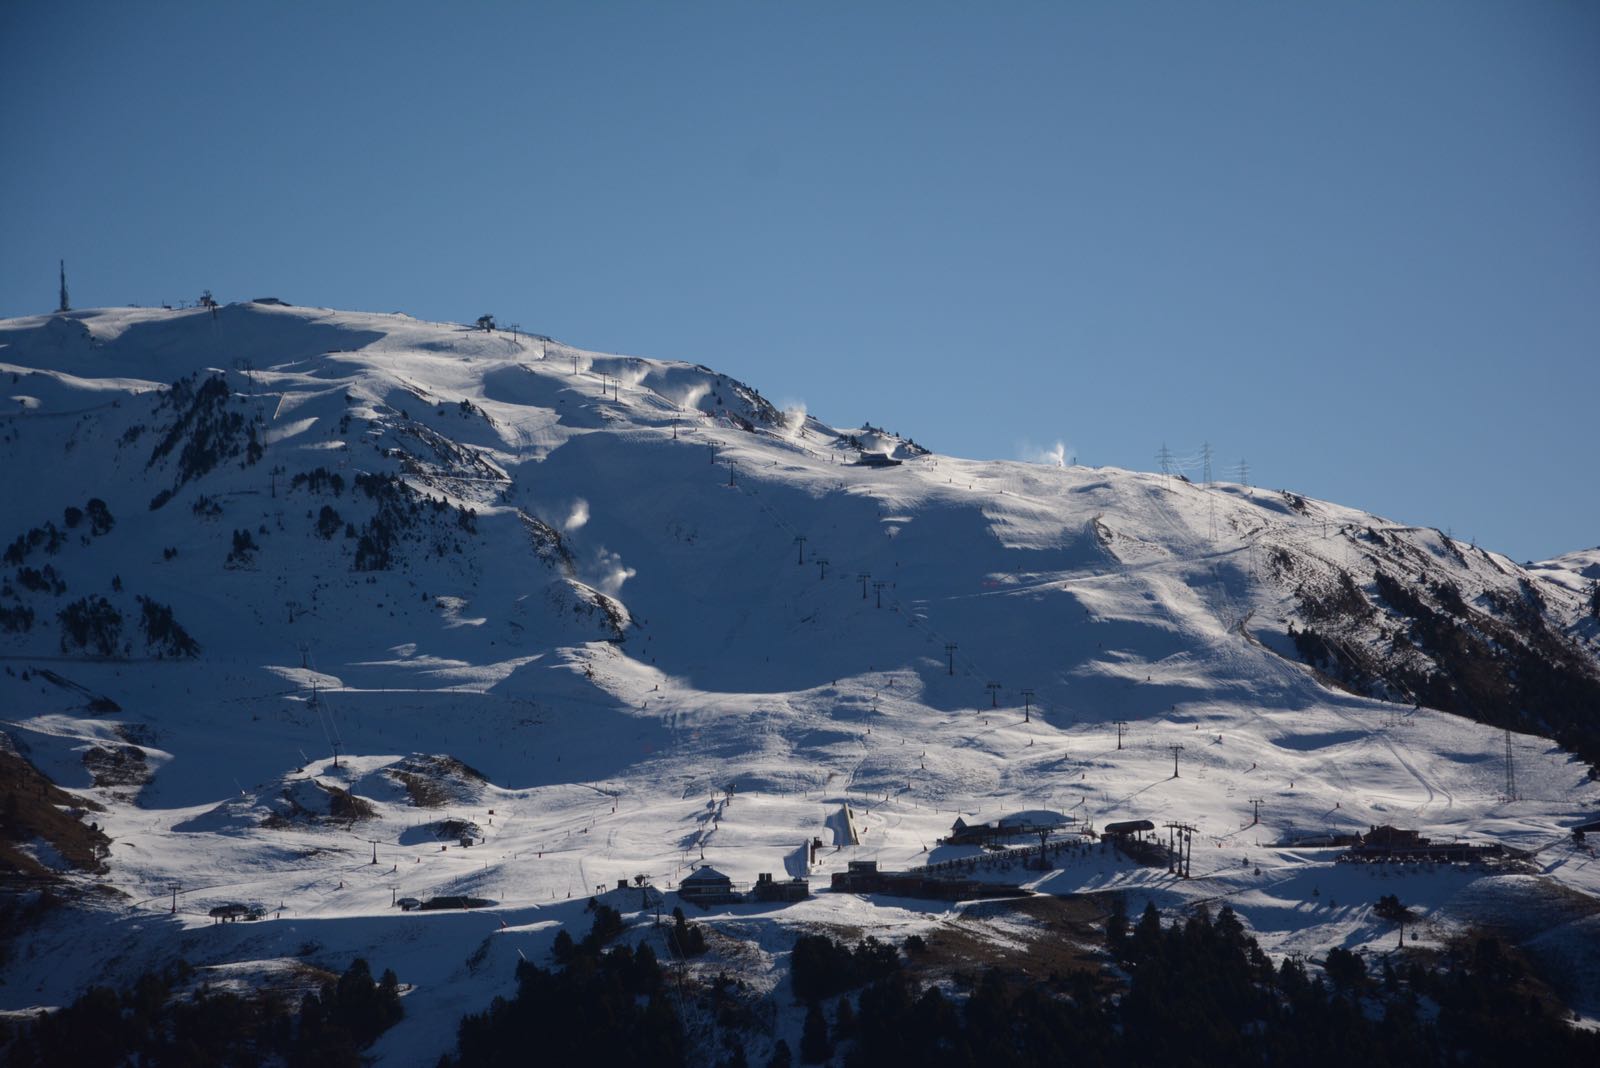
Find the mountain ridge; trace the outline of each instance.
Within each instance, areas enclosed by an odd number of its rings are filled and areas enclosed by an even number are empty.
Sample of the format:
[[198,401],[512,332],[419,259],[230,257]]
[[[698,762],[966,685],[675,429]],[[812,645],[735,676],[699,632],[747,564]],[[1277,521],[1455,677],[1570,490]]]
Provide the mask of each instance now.
[[[902,865],[969,854],[935,842],[955,818],[1046,808],[1104,821],[1143,815],[1197,822],[1217,844],[1207,889],[1104,861],[1034,879],[1043,893],[1134,892],[1174,907],[1220,892],[1276,953],[1387,936],[1367,912],[1292,917],[1308,886],[1354,880],[1292,845],[1300,837],[1397,821],[1542,851],[1600,804],[1600,791],[1574,752],[1596,761],[1600,633],[1584,551],[1529,567],[1440,533],[1292,493],[1119,470],[960,460],[870,426],[841,428],[773,405],[753,387],[698,365],[585,352],[542,337],[381,315],[253,304],[187,311],[112,309],[0,322],[0,383],[7,383],[0,452],[23,476],[4,509],[0,636],[7,735],[57,785],[105,807],[108,874],[64,876],[126,895],[125,913],[95,921],[129,959],[161,959],[157,885],[214,883],[220,866],[253,873],[190,893],[195,909],[231,897],[294,899],[295,922],[328,931],[324,946],[407,952],[433,1025],[494,991],[487,977],[444,991],[459,967],[441,923],[419,951],[400,951],[381,881],[359,863],[370,835],[411,891],[491,895],[512,934],[494,956],[546,946],[564,902],[639,873],[670,888],[703,856],[745,883],[785,862],[846,804],[860,812],[857,842],[796,871],[823,881],[849,857]],[[458,783],[438,819],[473,824],[484,843],[441,853],[403,776],[444,753],[483,777]],[[1420,890],[1442,931],[1464,921],[1466,899],[1529,877],[1584,896],[1600,890],[1577,851],[1539,871]],[[914,930],[941,915],[817,895],[791,921]],[[59,927],[26,944],[73,946],[84,962],[9,987],[7,1008],[58,1002],[105,957]],[[216,959],[286,947],[270,923],[249,933],[183,935]],[[423,1025],[405,1022],[378,1050],[395,1059]],[[1505,796],[1505,728],[1523,796]],[[734,908],[724,923],[747,934],[755,920]],[[1262,824],[1250,823],[1250,796],[1267,800]]]

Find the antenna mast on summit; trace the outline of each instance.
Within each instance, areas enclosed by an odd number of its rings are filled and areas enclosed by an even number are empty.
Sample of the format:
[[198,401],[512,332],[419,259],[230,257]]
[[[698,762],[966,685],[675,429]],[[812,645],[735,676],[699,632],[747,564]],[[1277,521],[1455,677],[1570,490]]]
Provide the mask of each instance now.
[[60,273],[59,304],[58,313],[66,313],[71,310],[68,296],[68,292],[64,268],[64,259],[59,261]]

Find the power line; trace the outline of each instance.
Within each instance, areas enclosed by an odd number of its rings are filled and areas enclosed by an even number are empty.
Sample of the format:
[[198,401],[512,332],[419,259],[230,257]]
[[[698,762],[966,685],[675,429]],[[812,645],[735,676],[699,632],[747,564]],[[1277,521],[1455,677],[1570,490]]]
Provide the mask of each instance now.
[[1170,475],[1173,459],[1171,451],[1163,441],[1156,456],[1167,488],[1170,488]]

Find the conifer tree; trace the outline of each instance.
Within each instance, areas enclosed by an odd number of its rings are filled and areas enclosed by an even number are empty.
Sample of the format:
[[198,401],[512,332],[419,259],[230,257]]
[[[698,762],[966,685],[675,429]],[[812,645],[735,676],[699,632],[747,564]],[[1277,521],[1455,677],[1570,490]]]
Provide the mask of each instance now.
[[817,1002],[813,1002],[808,1010],[804,1024],[801,1045],[801,1058],[804,1063],[824,1063],[831,1053],[831,1045],[828,1038],[826,1021]]

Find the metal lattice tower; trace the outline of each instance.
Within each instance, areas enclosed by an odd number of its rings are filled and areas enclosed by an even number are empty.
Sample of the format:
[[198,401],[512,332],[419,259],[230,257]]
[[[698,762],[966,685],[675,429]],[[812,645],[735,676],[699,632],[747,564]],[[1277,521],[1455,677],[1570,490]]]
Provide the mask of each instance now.
[[1509,729],[1504,731],[1505,749],[1505,801],[1519,801],[1516,785],[1514,767],[1514,754],[1512,738]]
[[70,306],[64,268],[64,260],[60,260],[60,279],[59,302],[58,313],[66,313],[70,311]]
[[[1208,489],[1213,487],[1212,461],[1213,453],[1212,447],[1208,441],[1202,445],[1203,471],[1203,486]],[[1208,538],[1210,542],[1215,543],[1217,536],[1214,498],[1208,498]]]
[[1172,453],[1164,442],[1158,451],[1156,458],[1160,466],[1167,488],[1170,488],[1170,473],[1173,461]]

